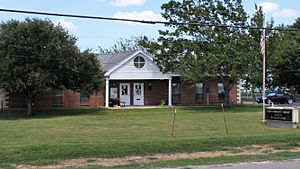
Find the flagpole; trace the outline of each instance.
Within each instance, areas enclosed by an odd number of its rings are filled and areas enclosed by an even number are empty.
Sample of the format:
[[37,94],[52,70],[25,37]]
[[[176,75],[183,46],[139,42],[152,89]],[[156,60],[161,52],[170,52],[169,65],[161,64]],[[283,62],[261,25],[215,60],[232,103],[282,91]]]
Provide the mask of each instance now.
[[262,119],[262,123],[265,123],[266,122],[265,117],[265,108],[266,104],[265,106],[266,92],[266,51],[265,53],[266,49],[266,32],[264,31],[266,31],[264,28],[263,33],[263,37],[264,35],[263,39],[264,47],[262,52],[263,56],[263,94],[262,99],[263,97],[262,101],[263,99],[263,110]]

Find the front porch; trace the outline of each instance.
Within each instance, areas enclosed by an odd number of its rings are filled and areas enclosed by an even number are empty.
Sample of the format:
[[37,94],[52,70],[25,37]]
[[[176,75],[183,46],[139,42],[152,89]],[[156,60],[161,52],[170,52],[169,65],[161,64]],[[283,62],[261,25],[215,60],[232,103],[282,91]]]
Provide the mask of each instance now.
[[112,107],[108,107],[108,109],[118,110],[123,109],[156,109],[160,108],[164,109],[173,108],[173,106],[166,105],[162,106],[156,105],[152,105],[150,106],[127,106],[123,107],[119,106]]
[[156,80],[151,79],[147,80],[111,80],[107,78],[106,79],[105,102],[105,107],[111,107],[110,101],[115,100],[120,100],[126,107],[131,106],[155,106],[161,104],[161,102],[164,102],[171,107],[172,103],[172,78],[166,79],[160,79]]

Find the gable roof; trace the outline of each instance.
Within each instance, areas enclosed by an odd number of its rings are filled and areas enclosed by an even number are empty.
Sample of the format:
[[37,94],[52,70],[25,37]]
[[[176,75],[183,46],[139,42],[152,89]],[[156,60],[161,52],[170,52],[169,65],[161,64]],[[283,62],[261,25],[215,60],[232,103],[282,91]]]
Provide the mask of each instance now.
[[[120,53],[114,54],[98,54],[97,58],[99,59],[105,72],[105,76],[110,76],[111,73],[122,65],[129,60],[135,56],[140,53],[141,54],[146,57],[152,61],[153,61],[153,56],[146,52],[141,49],[137,49],[137,50],[128,51]],[[174,73],[169,72],[168,74],[172,76],[180,76],[180,73],[178,72],[172,72]]]
[[103,69],[107,72],[108,72],[114,68],[114,67],[118,66],[121,62],[125,60],[130,56],[137,52],[139,50],[134,50],[130,51],[116,54],[100,54],[97,56],[98,58],[101,62]]
[[110,76],[111,73],[115,70],[121,66],[129,60],[139,54],[141,54],[146,57],[152,61],[153,61],[153,56],[149,54],[144,52],[142,49],[137,49],[139,50],[134,50],[126,52],[115,54],[104,54],[98,55],[98,59],[101,61],[103,68],[106,72],[104,76]]

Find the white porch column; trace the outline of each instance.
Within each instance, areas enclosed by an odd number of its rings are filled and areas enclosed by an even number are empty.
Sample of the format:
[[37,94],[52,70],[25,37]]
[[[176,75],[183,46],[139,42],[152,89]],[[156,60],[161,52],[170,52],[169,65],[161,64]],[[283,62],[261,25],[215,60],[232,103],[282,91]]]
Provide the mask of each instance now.
[[108,108],[109,106],[109,77],[106,77],[105,82],[106,80],[105,89],[106,89],[105,92],[105,107]]
[[168,93],[168,105],[171,106],[172,106],[172,76],[169,77]]

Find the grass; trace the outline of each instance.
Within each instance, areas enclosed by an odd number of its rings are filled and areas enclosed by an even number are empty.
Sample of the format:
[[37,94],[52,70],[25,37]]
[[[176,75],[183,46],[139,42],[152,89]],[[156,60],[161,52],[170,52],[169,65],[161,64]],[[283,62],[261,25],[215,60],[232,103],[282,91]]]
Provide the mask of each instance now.
[[273,128],[266,126],[261,123],[261,108],[255,105],[245,105],[241,106],[229,106],[225,108],[226,115],[229,129],[229,135],[226,135],[224,127],[223,118],[220,107],[216,106],[208,107],[179,107],[176,118],[175,137],[170,136],[173,109],[160,108],[154,109],[135,109],[113,110],[103,109],[45,110],[36,110],[36,115],[31,117],[26,117],[22,111],[7,111],[0,113],[0,167],[15,164],[35,164],[40,165],[48,163],[56,163],[64,159],[68,159],[90,157],[120,157],[132,155],[146,155],[159,153],[191,152],[224,150],[226,146],[242,146],[256,144],[278,144],[286,143],[290,147],[294,145],[299,145],[300,135],[300,129],[289,129]]

